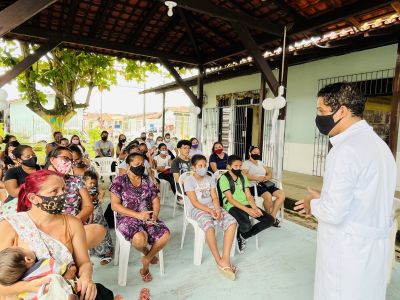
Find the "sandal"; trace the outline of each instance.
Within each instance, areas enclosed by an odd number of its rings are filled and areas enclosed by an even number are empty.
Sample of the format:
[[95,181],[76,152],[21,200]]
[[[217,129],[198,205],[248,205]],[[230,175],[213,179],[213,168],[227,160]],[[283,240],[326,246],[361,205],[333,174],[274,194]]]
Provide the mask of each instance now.
[[105,256],[101,258],[100,263],[101,265],[105,265],[109,264],[112,260],[112,257],[110,256]]
[[235,280],[236,276],[234,272],[233,271],[230,266],[222,267],[218,265],[217,266],[218,268],[222,273],[225,277],[233,281]]
[[150,300],[150,290],[146,288],[142,288],[139,294],[139,296],[138,300]]
[[143,281],[147,283],[148,282],[152,281],[153,279],[152,275],[151,274],[149,270],[144,276],[142,273],[142,269],[140,269],[140,272],[139,272]]
[[238,271],[239,270],[235,265],[231,264],[230,267],[230,268],[235,275]]

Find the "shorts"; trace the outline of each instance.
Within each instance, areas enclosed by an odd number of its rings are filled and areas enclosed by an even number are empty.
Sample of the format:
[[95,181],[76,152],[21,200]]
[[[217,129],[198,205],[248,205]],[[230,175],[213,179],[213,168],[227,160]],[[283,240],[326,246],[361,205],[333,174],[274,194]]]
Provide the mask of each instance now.
[[[258,184],[256,185],[257,189],[257,194],[260,198],[265,192],[269,192],[272,196],[274,192],[279,191],[279,190],[275,185],[269,188],[262,184]],[[254,196],[254,186],[252,186],[249,188],[252,195]]]
[[213,219],[211,215],[208,213],[202,210],[195,208],[193,208],[191,212],[191,217],[197,222],[199,226],[205,233],[208,229],[217,227],[218,225],[224,232],[233,224],[237,224],[237,223],[236,219],[232,216],[225,210],[221,207],[221,212],[223,217],[222,220],[217,220]]

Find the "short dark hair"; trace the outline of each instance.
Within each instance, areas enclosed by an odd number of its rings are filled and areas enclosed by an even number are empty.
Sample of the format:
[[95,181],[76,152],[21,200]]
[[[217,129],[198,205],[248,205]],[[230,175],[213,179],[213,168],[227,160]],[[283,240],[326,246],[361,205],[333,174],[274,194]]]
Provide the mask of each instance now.
[[362,117],[365,106],[366,99],[359,89],[355,84],[346,82],[340,82],[338,83],[330,84],[320,89],[317,96],[323,98],[323,102],[325,105],[330,107],[333,112],[337,111],[341,106],[347,107],[352,113],[353,116]]
[[178,149],[185,145],[191,147],[191,142],[187,140],[181,140],[177,143],[177,147]]
[[0,284],[7,286],[11,285],[19,281],[28,268],[25,259],[25,255],[20,248],[12,247],[3,249],[0,253]]
[[60,139],[60,144],[61,142],[62,141],[67,141],[69,145],[69,143],[70,143],[68,139],[63,137],[63,138]]
[[194,140],[197,140],[199,143],[199,140],[197,138],[193,137],[189,140],[191,144],[192,144]]
[[102,135],[105,133],[108,135],[109,134],[108,131],[104,130],[101,132],[101,136]]
[[161,148],[162,147],[164,146],[167,147],[165,143],[160,143],[158,146],[159,151]]
[[168,135],[169,136],[171,136],[170,133],[165,133],[164,137]]
[[242,158],[240,156],[236,155],[231,155],[228,157],[227,164],[231,166],[235,161],[242,161]]
[[80,148],[76,145],[73,144],[68,147],[71,152],[76,153],[81,157],[83,156],[83,154]]
[[14,152],[12,152],[15,157],[21,159],[21,157],[24,151],[25,150],[29,148],[32,149],[32,147],[27,145],[19,145],[12,151]]
[[207,158],[203,155],[199,154],[197,154],[193,156],[191,160],[191,164],[192,166],[196,165],[198,161],[203,160],[207,162]]
[[125,160],[127,165],[128,165],[132,162],[135,157],[139,156],[145,160],[145,157],[140,153],[131,153],[127,156],[126,160]]
[[96,172],[89,170],[88,170],[84,172],[83,176],[83,180],[92,179],[98,181],[98,176]]
[[63,134],[59,131],[55,131],[53,134],[53,138],[54,137],[58,134]]

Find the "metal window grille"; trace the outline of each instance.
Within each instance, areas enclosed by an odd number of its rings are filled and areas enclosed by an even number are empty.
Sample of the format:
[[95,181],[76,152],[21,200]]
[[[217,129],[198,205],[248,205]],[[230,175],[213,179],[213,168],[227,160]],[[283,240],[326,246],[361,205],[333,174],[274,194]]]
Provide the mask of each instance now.
[[[394,74],[394,69],[386,69],[377,71],[346,75],[329,78],[320,79],[318,82],[318,90],[327,85],[343,81],[352,82],[356,84],[366,97],[392,95],[392,86]],[[314,145],[313,170],[313,175],[319,176],[323,176],[325,168],[326,157],[329,151],[329,140],[327,136],[320,134],[317,128],[315,128]]]

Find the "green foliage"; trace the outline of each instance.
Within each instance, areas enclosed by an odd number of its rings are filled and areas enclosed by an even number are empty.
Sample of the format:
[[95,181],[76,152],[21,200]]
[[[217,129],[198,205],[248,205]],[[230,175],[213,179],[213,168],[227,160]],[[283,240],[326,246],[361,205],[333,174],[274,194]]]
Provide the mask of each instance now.
[[[152,63],[121,59],[117,61],[114,57],[87,52],[79,51],[58,47],[48,53],[24,72],[17,76],[18,88],[21,93],[22,98],[28,101],[27,106],[41,117],[48,122],[50,116],[60,116],[64,118],[64,123],[72,117],[77,108],[85,108],[89,106],[92,90],[96,88],[101,91],[110,89],[110,86],[117,84],[117,75],[120,74],[128,80],[145,81],[149,72],[161,73],[158,66]],[[11,68],[28,55],[36,50],[39,46],[22,42],[8,41],[0,40],[0,47],[2,51],[0,58],[0,67]],[[47,103],[46,92],[48,87],[54,91],[56,97],[54,108],[47,109],[42,106]],[[79,90],[87,87],[88,91],[85,99],[75,99],[75,93]]]
[[88,130],[89,139],[89,143],[92,145],[94,145],[95,142],[100,139],[100,137],[102,129],[98,128],[92,128]]

